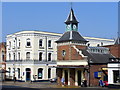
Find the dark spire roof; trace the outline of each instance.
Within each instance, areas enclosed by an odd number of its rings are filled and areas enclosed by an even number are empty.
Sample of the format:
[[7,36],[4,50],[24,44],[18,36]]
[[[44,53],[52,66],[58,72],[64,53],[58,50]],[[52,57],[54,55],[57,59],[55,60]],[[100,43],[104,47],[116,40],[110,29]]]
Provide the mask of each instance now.
[[74,31],[67,31],[69,32],[65,32],[60,39],[55,42],[61,42],[74,41],[82,42],[86,43],[89,42],[85,40],[79,33],[80,32]]
[[70,14],[69,15],[66,21],[65,20],[66,25],[68,23],[72,23],[70,22],[75,23],[79,23],[76,19],[76,17],[75,17],[73,9],[71,8]]
[[118,37],[115,42],[114,44],[116,45],[120,44],[120,37]]

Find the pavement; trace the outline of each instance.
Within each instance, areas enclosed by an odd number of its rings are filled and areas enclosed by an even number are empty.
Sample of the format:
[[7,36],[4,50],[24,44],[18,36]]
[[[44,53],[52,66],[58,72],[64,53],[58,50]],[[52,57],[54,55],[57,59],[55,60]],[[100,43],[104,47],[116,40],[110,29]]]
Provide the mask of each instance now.
[[56,90],[56,88],[60,90],[66,89],[71,90],[69,89],[73,90],[76,89],[74,90],[78,89],[83,90],[88,90],[86,89],[91,90],[89,89],[94,90],[116,90],[114,89],[109,89],[105,87],[85,87],[71,86],[65,86],[57,85],[57,83],[45,82],[31,82],[33,83],[29,82],[15,82],[15,83],[12,81],[6,81],[2,83],[0,83],[0,86],[2,86],[2,90],[6,90],[10,89],[8,90],[12,89],[13,90],[13,89],[17,90],[20,89],[25,90],[23,89],[28,90],[26,89],[33,90],[44,90],[42,89],[48,90],[46,89],[50,90],[51,88],[51,90],[55,89]]

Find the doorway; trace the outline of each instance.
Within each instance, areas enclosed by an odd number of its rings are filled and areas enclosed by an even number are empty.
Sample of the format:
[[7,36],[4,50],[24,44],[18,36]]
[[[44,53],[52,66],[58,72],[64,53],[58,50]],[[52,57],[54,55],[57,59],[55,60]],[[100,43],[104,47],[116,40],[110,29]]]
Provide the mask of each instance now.
[[68,85],[68,70],[66,70],[64,71],[65,75],[65,84]]
[[26,81],[29,81],[31,77],[31,69],[30,68],[26,68]]
[[77,72],[78,84],[79,87],[81,84],[81,71],[79,69]]

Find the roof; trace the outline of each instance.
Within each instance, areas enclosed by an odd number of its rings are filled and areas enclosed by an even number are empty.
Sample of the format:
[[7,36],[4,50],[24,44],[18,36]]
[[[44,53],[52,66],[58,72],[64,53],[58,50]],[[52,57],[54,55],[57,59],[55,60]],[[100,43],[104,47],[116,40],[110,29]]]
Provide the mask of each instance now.
[[101,64],[104,63],[108,63],[109,62],[109,58],[113,58],[114,57],[110,54],[100,53],[92,53],[86,50],[82,50],[84,55],[87,56],[88,56],[88,60],[90,60],[90,63],[97,63]]
[[64,33],[60,39],[55,42],[60,42],[73,41],[85,42],[89,42],[85,40],[79,33],[80,32],[74,31],[68,31]]
[[72,23],[70,22],[75,23],[79,23],[76,18],[74,14],[74,12],[72,8],[71,9],[70,13],[66,21],[64,22],[67,23]]
[[118,37],[115,42],[114,44],[116,44],[114,45],[120,44],[120,37]]

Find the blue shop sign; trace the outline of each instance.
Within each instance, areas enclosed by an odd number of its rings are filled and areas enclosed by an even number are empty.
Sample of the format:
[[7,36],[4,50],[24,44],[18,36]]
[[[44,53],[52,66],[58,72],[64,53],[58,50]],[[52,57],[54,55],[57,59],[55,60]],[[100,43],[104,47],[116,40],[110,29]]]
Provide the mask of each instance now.
[[101,78],[102,75],[101,74],[103,73],[99,72],[94,72],[94,78]]

